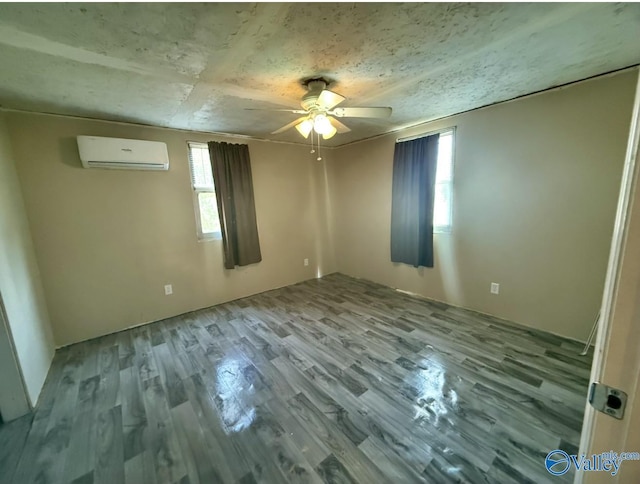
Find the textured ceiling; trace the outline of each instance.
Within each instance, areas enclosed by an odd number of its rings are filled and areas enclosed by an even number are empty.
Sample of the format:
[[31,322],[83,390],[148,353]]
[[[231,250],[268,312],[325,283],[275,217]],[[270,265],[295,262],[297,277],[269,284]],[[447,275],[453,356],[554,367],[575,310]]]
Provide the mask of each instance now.
[[327,144],[338,145],[640,63],[640,4],[586,3],[480,3],[466,4],[444,3],[340,3],[96,4],[4,4],[0,4],[0,104],[4,107],[115,120],[202,131],[240,134],[263,138],[299,142],[304,141],[294,129],[276,136],[268,133],[295,119],[295,114],[248,111],[244,108],[297,108],[304,91],[300,79],[322,75],[334,81],[330,88],[348,98],[341,106],[391,106],[394,114],[387,120],[343,119],[353,132],[337,135]]

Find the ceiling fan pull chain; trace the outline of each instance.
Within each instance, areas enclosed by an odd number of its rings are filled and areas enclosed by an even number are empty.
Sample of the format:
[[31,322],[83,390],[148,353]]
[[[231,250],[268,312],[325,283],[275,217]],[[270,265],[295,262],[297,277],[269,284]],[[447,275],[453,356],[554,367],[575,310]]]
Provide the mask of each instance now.
[[317,161],[321,161],[322,159],[320,151],[320,141],[321,137],[319,133],[317,133],[317,138],[318,154]]

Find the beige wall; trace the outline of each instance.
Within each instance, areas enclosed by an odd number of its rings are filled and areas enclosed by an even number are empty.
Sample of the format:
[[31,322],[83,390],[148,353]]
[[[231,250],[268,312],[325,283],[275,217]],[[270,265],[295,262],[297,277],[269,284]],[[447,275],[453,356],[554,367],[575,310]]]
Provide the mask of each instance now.
[[[551,332],[582,340],[586,339],[600,305],[631,112],[636,70],[451,117],[394,135],[349,145],[335,150],[331,167],[332,203],[338,208],[334,221],[337,267],[341,272],[491,314]],[[435,234],[435,269],[426,269],[391,263],[389,255],[392,165],[395,138],[452,126],[457,127],[454,179],[454,218],[452,234]],[[500,283],[500,295],[490,295],[490,282]]]
[[[325,151],[326,164],[314,161],[306,146],[235,139],[250,145],[263,262],[231,271],[222,269],[221,241],[197,242],[185,141],[234,140],[205,134],[54,116],[12,112],[6,114],[57,345],[64,345],[329,273],[336,270],[574,338],[585,339],[600,302],[636,71],[580,83],[574,86],[471,112],[400,133],[400,137],[450,126],[457,126],[453,233],[435,235],[436,269],[418,269],[389,262],[389,226],[393,146],[397,134]],[[168,143],[171,165],[169,172],[81,169],[74,137],[80,134],[156,140]],[[501,283],[500,296],[489,295],[489,282]],[[171,282],[175,294],[165,297],[162,287]],[[301,262],[306,256],[311,260],[307,268]]]
[[[229,271],[223,269],[221,241],[198,242],[197,238],[187,155],[187,141],[246,141],[199,133],[26,113],[8,113],[11,134],[57,345],[64,345],[117,331],[138,324],[152,321],[308,279],[335,270],[331,255],[325,198],[324,164],[316,162],[306,146],[248,140],[252,164],[256,207],[263,261],[258,264]],[[168,145],[170,164],[169,172],[86,169],[81,168],[75,137],[79,134],[164,141]],[[164,284],[173,284],[173,296],[164,296]],[[308,268],[303,265],[303,258],[311,259]]]
[[9,330],[5,332],[4,323],[0,321],[2,336],[0,340],[2,366],[0,370],[4,375],[0,379],[1,391],[11,393],[15,396],[14,403],[22,400],[19,393],[24,391],[14,372],[12,376],[4,373],[13,370],[10,357],[7,353],[9,345],[13,345],[30,402],[35,406],[50,365],[54,351],[53,339],[31,236],[15,165],[13,153],[4,114],[0,114],[0,300],[3,303]]

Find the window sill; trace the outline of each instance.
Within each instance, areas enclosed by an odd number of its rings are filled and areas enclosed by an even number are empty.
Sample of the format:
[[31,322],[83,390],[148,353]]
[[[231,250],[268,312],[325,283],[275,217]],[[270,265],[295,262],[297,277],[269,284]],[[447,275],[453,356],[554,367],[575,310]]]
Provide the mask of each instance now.
[[222,240],[221,232],[215,232],[215,233],[200,235],[198,237],[198,242],[206,242],[216,240]]

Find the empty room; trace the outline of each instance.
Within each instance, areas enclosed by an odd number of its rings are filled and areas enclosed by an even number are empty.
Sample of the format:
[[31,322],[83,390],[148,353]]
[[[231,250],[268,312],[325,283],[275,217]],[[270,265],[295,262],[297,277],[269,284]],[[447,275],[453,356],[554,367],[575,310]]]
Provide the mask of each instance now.
[[640,197],[635,197],[639,128],[640,3],[1,3],[0,14],[0,483],[473,483],[640,483],[640,384]]

